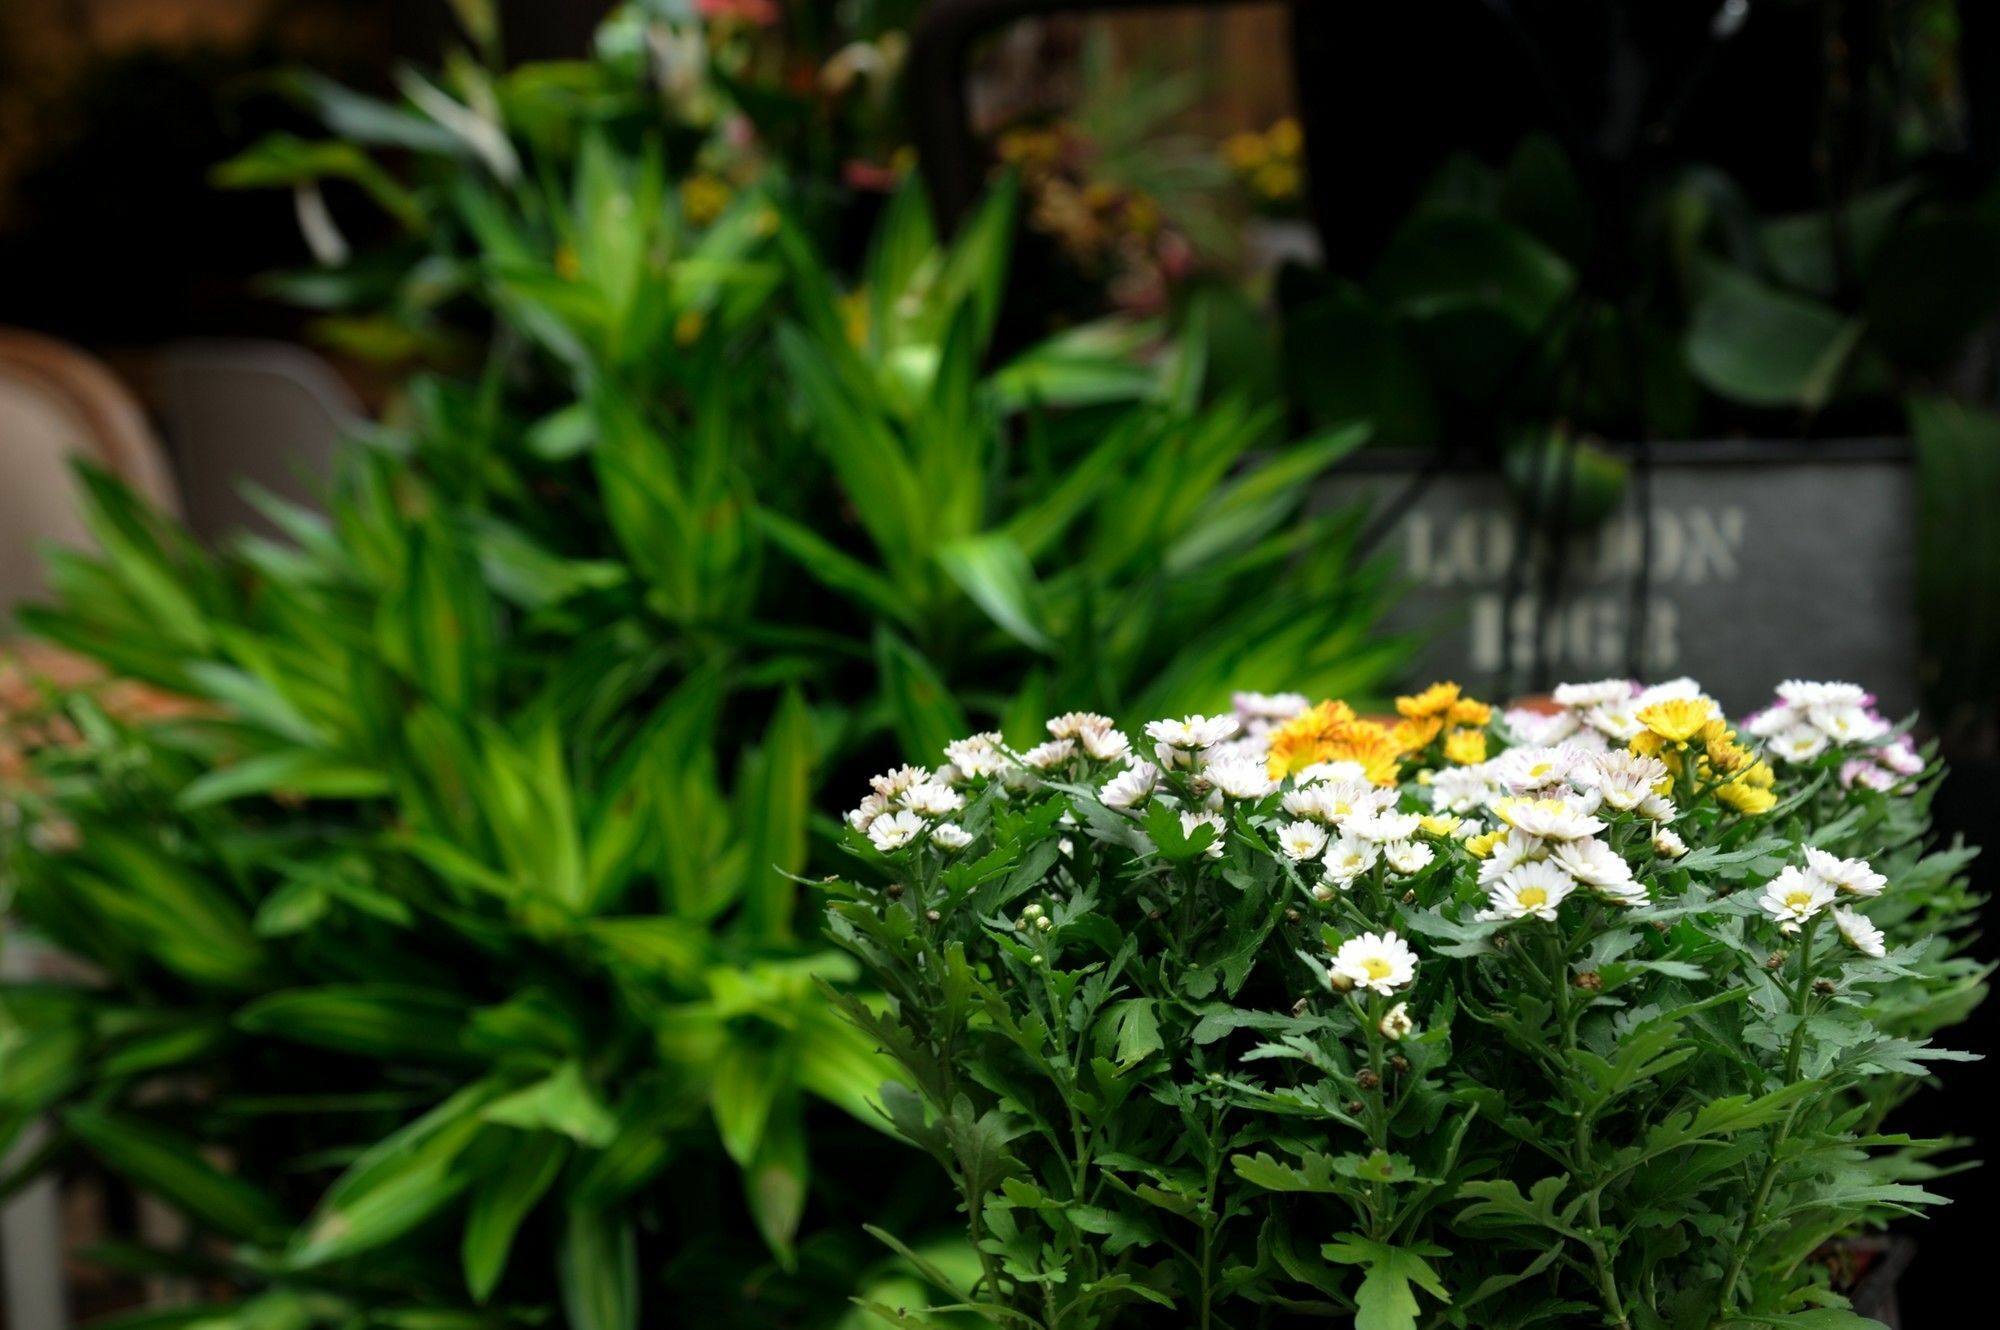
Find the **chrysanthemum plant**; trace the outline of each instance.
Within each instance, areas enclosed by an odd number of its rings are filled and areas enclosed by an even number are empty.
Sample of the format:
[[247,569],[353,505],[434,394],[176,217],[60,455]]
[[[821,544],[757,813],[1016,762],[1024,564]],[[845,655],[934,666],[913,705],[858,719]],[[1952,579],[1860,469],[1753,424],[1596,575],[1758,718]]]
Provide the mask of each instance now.
[[910,1073],[884,1096],[897,1130],[931,1154],[956,1183],[982,1272],[946,1308],[876,1310],[905,1326],[948,1313],[1049,1330],[1139,1326],[1272,1326],[1327,1318],[1368,1330],[1430,1326],[1861,1327],[1838,1278],[1840,1239],[1930,1206],[1939,1145],[1885,1132],[1883,1117],[1945,1057],[1927,1038],[1977,1003],[1986,971],[1958,953],[1976,905],[1960,874],[1973,851],[1929,846],[1927,804],[1939,773],[1849,685],[1794,683],[1739,731],[1691,680],[1648,688],[1617,680],[1560,688],[1547,708],[1496,714],[1447,683],[1401,700],[1393,723],[1301,698],[1243,697],[1235,716],[1154,721],[1139,744],[1098,715],[1058,716],[1044,745],[1017,752],[989,734],[951,745],[938,772],[906,768],[882,776],[848,821],[858,869],[829,882],[831,933],[877,976],[886,1000],[845,1010]]

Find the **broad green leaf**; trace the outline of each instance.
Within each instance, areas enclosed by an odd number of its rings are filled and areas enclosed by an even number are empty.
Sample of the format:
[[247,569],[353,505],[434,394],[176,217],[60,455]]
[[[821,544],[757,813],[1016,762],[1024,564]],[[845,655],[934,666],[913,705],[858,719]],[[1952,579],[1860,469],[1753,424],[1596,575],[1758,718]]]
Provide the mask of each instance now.
[[547,1131],[569,1137],[582,1146],[600,1148],[609,1145],[616,1134],[616,1122],[587,1081],[580,1063],[568,1060],[541,1081],[489,1103],[481,1112],[482,1119],[532,1132]]
[[475,1185],[469,1200],[461,1249],[467,1288],[476,1303],[485,1305],[505,1271],[508,1256],[521,1223],[554,1182],[571,1151],[566,1141],[546,1133],[534,1133],[509,1143],[501,1168]]
[[1021,548],[1003,533],[991,532],[947,544],[937,550],[938,561],[959,587],[1006,633],[1037,651],[1052,653],[1057,646],[1046,630],[1040,592],[1031,563]]
[[273,993],[248,1004],[236,1016],[236,1025],[247,1032],[371,1058],[452,1063],[468,1060],[460,1035],[468,1013],[462,999],[454,994],[393,984],[335,984]]

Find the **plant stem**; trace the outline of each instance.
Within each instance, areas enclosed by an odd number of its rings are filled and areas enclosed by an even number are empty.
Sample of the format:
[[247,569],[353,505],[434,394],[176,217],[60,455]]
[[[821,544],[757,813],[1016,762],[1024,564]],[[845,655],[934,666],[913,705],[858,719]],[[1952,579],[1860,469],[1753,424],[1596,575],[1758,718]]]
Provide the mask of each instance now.
[[[1759,1222],[1772,1190],[1780,1164],[1780,1155],[1801,1110],[1795,1102],[1773,1134],[1770,1151],[1731,1253],[1731,1258],[1721,1285],[1717,1315],[1711,1326],[1719,1327],[1728,1319]],[[1805,1024],[1812,983],[1812,945],[1817,923],[1808,921],[1800,944],[1798,980],[1793,995],[1793,1013],[1797,1021],[1787,1048],[1782,1082],[1786,1087],[1796,1082],[1802,1058]]]

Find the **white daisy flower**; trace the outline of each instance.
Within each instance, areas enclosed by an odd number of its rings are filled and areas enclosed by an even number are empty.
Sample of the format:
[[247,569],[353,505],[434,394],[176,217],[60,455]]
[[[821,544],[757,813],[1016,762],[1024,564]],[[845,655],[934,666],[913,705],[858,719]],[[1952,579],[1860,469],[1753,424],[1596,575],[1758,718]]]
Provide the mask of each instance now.
[[1633,878],[1617,884],[1594,887],[1596,894],[1610,904],[1626,907],[1644,906],[1650,903],[1649,889],[1643,881]]
[[1429,787],[1433,810],[1441,812],[1466,813],[1487,805],[1499,793],[1492,779],[1491,762],[1472,766],[1443,769],[1435,773]]
[[989,778],[999,773],[1010,764],[1004,749],[1002,736],[995,731],[970,736],[947,745],[945,752],[947,759],[962,777],[969,779]]
[[1382,789],[1361,781],[1333,781],[1287,792],[1281,804],[1291,816],[1313,819],[1330,825],[1340,825],[1353,816],[1366,816],[1394,803],[1397,791]]
[[1818,878],[1795,867],[1787,867],[1767,885],[1758,903],[1778,921],[1781,933],[1792,934],[1798,932],[1802,924],[1810,920],[1837,897],[1836,889]]
[[1842,893],[1864,897],[1880,896],[1886,886],[1887,878],[1861,859],[1844,859],[1809,845],[1805,850],[1808,874]]
[[1652,846],[1656,855],[1663,858],[1676,859],[1686,855],[1688,848],[1682,838],[1670,828],[1663,826],[1655,830],[1652,839]]
[[872,821],[867,829],[868,836],[877,849],[886,854],[903,848],[924,832],[924,819],[914,812],[905,810],[881,815]]
[[[1565,740],[1564,744],[1576,750],[1580,755],[1589,756],[1612,750],[1615,741],[1600,728],[1587,726]],[[1615,745],[1622,748],[1627,740],[1617,739]]]
[[1649,796],[1639,804],[1635,810],[1639,815],[1651,821],[1662,824],[1672,823],[1678,816],[1677,807],[1671,799],[1662,795],[1655,794]]
[[904,807],[926,817],[940,817],[956,812],[964,807],[965,800],[956,790],[936,781],[928,781],[911,787],[902,794],[900,801]]
[[1530,791],[1565,785],[1573,772],[1586,759],[1582,751],[1568,743],[1558,745],[1512,748],[1493,762],[1494,772],[1501,783],[1516,791]]
[[1808,722],[1835,742],[1843,744],[1869,743],[1881,738],[1892,729],[1886,721],[1859,704],[1812,706],[1806,713]]
[[1640,719],[1630,699],[1623,702],[1605,702],[1584,712],[1584,724],[1590,727],[1590,732],[1618,740],[1622,744],[1635,738],[1647,723]]
[[1552,699],[1563,708],[1586,709],[1596,706],[1630,701],[1639,690],[1631,680],[1617,679],[1604,679],[1590,682],[1560,684],[1553,690]]
[[1392,1006],[1379,1022],[1378,1029],[1382,1035],[1392,1041],[1399,1042],[1414,1032],[1415,1024],[1408,1011],[1408,1003],[1398,1002]]
[[1550,923],[1557,918],[1557,906],[1575,890],[1575,883],[1563,870],[1548,862],[1529,862],[1516,867],[1488,887],[1489,907],[1476,912],[1475,918],[1481,921],[1514,920],[1531,917]]
[[1318,857],[1326,847],[1328,840],[1328,832],[1316,822],[1298,820],[1286,824],[1279,832],[1280,850],[1293,861],[1307,861]]
[[1817,682],[1794,679],[1788,679],[1779,684],[1776,690],[1777,695],[1786,705],[1801,709],[1821,706],[1864,705],[1867,700],[1867,693],[1860,685],[1844,682]]
[[1115,724],[1110,718],[1095,713],[1081,712],[1071,712],[1051,718],[1044,725],[1054,739],[1080,739],[1086,734],[1111,730]]
[[1579,727],[1579,720],[1575,714],[1566,710],[1545,713],[1524,708],[1514,708],[1503,713],[1501,720],[1503,730],[1515,743],[1526,746],[1550,746],[1561,742],[1576,733]]
[[1194,812],[1183,810],[1179,815],[1180,827],[1184,836],[1192,837],[1197,827],[1207,825],[1214,829],[1214,838],[1204,851],[1205,858],[1220,859],[1224,853],[1224,839],[1228,827],[1219,814],[1212,812]]
[[1105,806],[1114,809],[1132,809],[1144,804],[1153,792],[1160,774],[1159,769],[1149,763],[1139,762],[1115,776],[1100,788],[1100,797]]
[[1713,701],[1698,682],[1686,675],[1678,678],[1648,687],[1642,690],[1634,700],[1633,707],[1634,711],[1642,710],[1662,701],[1707,699]]
[[951,854],[961,851],[973,842],[973,836],[956,823],[941,823],[932,829],[930,837],[933,843]]
[[1196,713],[1179,720],[1159,720],[1148,723],[1144,730],[1148,737],[1168,747],[1190,752],[1208,748],[1233,737],[1240,727],[1233,716],[1207,717]]
[[1824,732],[1812,725],[1794,725],[1769,739],[1768,744],[1773,753],[1789,762],[1802,763],[1810,761],[1825,751],[1830,743]]
[[905,765],[871,778],[870,784],[874,792],[891,800],[913,786],[932,780],[932,774],[928,769],[910,765]]
[[1377,843],[1357,838],[1343,833],[1332,841],[1327,850],[1323,860],[1327,878],[1341,884],[1349,883],[1375,866],[1379,859],[1382,847]]
[[1566,799],[1504,798],[1494,802],[1493,812],[1510,825],[1530,835],[1551,840],[1576,840],[1596,835],[1606,825],[1576,803]]
[[863,798],[860,804],[846,815],[846,819],[849,825],[858,832],[866,832],[875,819],[890,811],[890,802],[885,796],[871,793]]
[[1504,836],[1494,845],[1486,858],[1480,862],[1477,878],[1481,886],[1489,885],[1522,864],[1547,860],[1550,852],[1550,842],[1524,833],[1514,828],[1509,828]]
[[1085,730],[1077,738],[1086,754],[1094,760],[1102,762],[1121,762],[1129,760],[1132,754],[1131,741],[1124,732],[1108,727],[1103,729]]
[[1619,811],[1633,811],[1653,794],[1655,786],[1668,777],[1668,767],[1656,757],[1619,750],[1596,755],[1580,765],[1575,773],[1576,782],[1594,790],[1605,804]]
[[1406,943],[1391,930],[1383,934],[1366,933],[1344,941],[1334,955],[1330,973],[1337,983],[1345,980],[1345,986],[1358,987],[1386,995],[1413,982],[1418,958]]
[[1266,694],[1246,691],[1234,694],[1232,704],[1237,717],[1246,730],[1262,731],[1295,717],[1312,706],[1306,695],[1298,693]]
[[1068,761],[1075,754],[1076,742],[1070,739],[1059,739],[1047,741],[1028,750],[1019,756],[1023,764],[1037,771],[1048,771]]
[[1361,785],[1368,784],[1366,768],[1357,762],[1346,760],[1311,763],[1296,775],[1296,783],[1302,787],[1325,782]]
[[1884,932],[1858,911],[1836,906],[1832,912],[1838,931],[1847,944],[1863,954],[1875,958],[1883,958],[1886,954]]
[[1420,872],[1434,860],[1435,854],[1431,847],[1423,843],[1406,840],[1398,840],[1386,844],[1383,849],[1383,858],[1390,869],[1400,875],[1409,876]]
[[1357,811],[1342,822],[1343,831],[1348,835],[1362,839],[1382,843],[1408,840],[1419,830],[1421,815],[1381,810]]
[[1805,716],[1802,709],[1780,702],[1744,719],[1741,728],[1753,736],[1767,741],[1806,724]]
[[1551,861],[1584,885],[1608,891],[1613,891],[1632,883],[1633,873],[1630,864],[1604,841],[1595,839],[1584,839],[1557,844],[1552,852]]
[[1240,800],[1252,800],[1266,797],[1277,790],[1278,782],[1270,777],[1264,764],[1256,760],[1239,757],[1210,763],[1202,769],[1202,776],[1217,789],[1230,798]]

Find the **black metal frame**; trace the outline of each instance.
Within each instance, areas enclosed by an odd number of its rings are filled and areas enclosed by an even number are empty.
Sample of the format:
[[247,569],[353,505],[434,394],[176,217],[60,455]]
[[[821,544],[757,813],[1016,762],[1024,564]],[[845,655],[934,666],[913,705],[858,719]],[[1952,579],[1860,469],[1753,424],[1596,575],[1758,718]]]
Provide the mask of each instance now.
[[964,71],[967,57],[974,43],[1012,21],[1057,14],[1170,9],[1221,9],[1256,3],[1282,3],[1296,15],[1309,0],[934,0],[913,35],[910,78],[915,143],[933,207],[943,229],[953,228],[969,211],[986,182],[964,95]]

